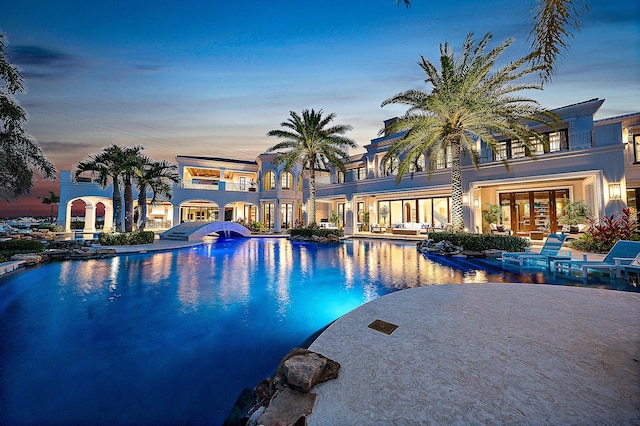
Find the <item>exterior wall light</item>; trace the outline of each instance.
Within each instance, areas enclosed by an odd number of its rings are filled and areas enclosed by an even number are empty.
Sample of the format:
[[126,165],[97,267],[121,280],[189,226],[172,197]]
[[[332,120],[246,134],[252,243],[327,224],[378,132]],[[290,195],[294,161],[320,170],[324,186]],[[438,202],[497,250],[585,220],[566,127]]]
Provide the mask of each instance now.
[[477,197],[474,201],[474,206],[475,208],[479,208],[480,206],[480,199],[478,198]]
[[609,186],[609,198],[612,200],[620,200],[621,198],[621,187],[620,183],[610,183]]
[[469,193],[463,193],[462,196],[462,204],[468,206],[470,202],[470,198]]

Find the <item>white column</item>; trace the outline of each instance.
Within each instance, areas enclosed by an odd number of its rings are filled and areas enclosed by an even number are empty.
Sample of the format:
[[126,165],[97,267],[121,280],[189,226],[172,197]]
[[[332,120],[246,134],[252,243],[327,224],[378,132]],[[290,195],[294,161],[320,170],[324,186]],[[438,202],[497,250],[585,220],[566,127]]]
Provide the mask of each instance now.
[[90,205],[86,204],[85,209],[85,224],[83,232],[92,233],[96,231],[95,226],[95,218],[96,210],[94,205]]
[[103,230],[106,231],[114,231],[113,226],[113,209],[111,205],[103,202],[103,204],[105,207],[105,212]]
[[66,203],[65,212],[65,222],[64,226],[65,228],[65,232],[71,232],[71,226],[70,228],[71,220],[71,212],[72,204],[73,203],[70,202]]

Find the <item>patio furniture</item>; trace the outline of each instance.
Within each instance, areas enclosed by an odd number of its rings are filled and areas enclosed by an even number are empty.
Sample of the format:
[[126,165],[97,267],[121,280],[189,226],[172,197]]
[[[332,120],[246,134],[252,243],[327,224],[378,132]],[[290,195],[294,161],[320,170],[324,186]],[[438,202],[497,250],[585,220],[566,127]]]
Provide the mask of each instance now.
[[511,230],[507,228],[502,224],[490,223],[489,225],[491,234],[504,235],[511,235],[512,231]]
[[539,252],[534,253],[529,251],[529,247],[525,248],[525,252],[508,252],[503,254],[501,259],[503,263],[516,263],[521,267],[532,261],[536,262],[540,261],[544,261],[549,270],[552,261],[561,260],[571,260],[571,253],[567,251],[561,251],[563,243],[566,239],[566,235],[558,234],[550,234],[547,238]]
[[387,229],[386,226],[382,226],[376,223],[373,224],[372,223],[370,228],[372,233],[382,233],[386,232]]
[[587,279],[589,270],[609,271],[610,278],[614,273],[617,278],[621,278],[622,269],[624,266],[629,265],[637,258],[640,253],[640,242],[636,241],[621,240],[616,243],[601,261],[588,261],[588,254],[583,255],[583,260],[556,260],[554,263],[555,271],[567,271],[570,273],[573,271],[578,271],[582,273],[582,278]]
[[626,265],[620,265],[624,273],[624,277],[628,282],[630,279],[630,273],[634,273],[637,279],[636,284],[640,279],[640,254],[628,264]]

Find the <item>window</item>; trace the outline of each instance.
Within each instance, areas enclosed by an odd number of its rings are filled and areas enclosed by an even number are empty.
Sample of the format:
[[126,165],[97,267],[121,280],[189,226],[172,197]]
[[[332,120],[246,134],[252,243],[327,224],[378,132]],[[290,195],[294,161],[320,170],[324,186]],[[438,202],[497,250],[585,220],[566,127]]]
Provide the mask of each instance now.
[[246,177],[242,176],[239,179],[239,187],[240,191],[245,191],[246,189]]
[[264,220],[263,221],[267,229],[273,229],[274,227],[274,212],[275,208],[274,207],[274,203],[265,203],[263,206],[263,216]]
[[502,161],[509,158],[508,153],[508,143],[509,142],[506,141],[502,142],[498,142],[494,154],[494,161]]
[[424,155],[420,155],[411,165],[409,169],[410,174],[411,173],[424,171],[425,167],[425,160]]
[[364,167],[358,167],[357,172],[357,180],[365,180],[366,178],[366,168]]
[[383,176],[388,176],[395,175],[397,172],[399,162],[397,157],[393,157],[389,159],[386,159],[388,160],[382,162],[381,167],[381,171]]
[[293,203],[281,203],[281,213],[282,229],[288,229],[293,227]]
[[275,173],[271,171],[269,171],[265,174],[264,185],[264,190],[274,190],[275,188]]
[[633,142],[634,156],[635,162],[640,162],[640,135],[634,135],[633,138],[634,144]]
[[446,148],[439,151],[438,151],[437,155],[436,164],[436,169],[443,169],[447,168],[451,166],[452,159],[451,154],[451,150],[448,146]]
[[338,170],[336,175],[337,177],[337,183],[344,183],[345,181],[345,174],[343,171],[339,170]]
[[[568,134],[567,130],[563,130],[556,132],[550,132],[543,134],[541,139],[531,139],[531,151],[537,155],[554,152],[569,150],[568,139]],[[493,161],[501,161],[507,159],[523,158],[528,155],[524,145],[516,140],[499,141],[493,156]]]
[[286,171],[282,173],[281,178],[281,189],[286,190],[291,190],[293,187],[293,177],[291,173]]

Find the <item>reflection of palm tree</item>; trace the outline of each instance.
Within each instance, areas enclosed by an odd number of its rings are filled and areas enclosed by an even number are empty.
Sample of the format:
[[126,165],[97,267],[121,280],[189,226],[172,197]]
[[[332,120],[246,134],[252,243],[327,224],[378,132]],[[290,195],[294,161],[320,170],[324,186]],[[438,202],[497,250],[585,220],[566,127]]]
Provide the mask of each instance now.
[[309,179],[310,193],[309,204],[310,210],[308,224],[316,224],[316,194],[315,171],[326,167],[330,164],[346,173],[343,161],[347,161],[349,157],[345,149],[358,147],[353,140],[342,135],[352,128],[347,125],[337,125],[325,128],[336,116],[332,113],[324,117],[322,110],[317,111],[304,109],[301,116],[294,111],[290,111],[290,118],[280,124],[286,130],[272,130],[267,133],[268,136],[275,136],[286,140],[269,148],[267,152],[283,151],[273,160],[274,164],[284,164],[285,171],[290,171],[296,163],[301,162],[304,169],[309,169],[310,175]]
[[50,214],[49,221],[53,222],[53,209],[54,205],[57,205],[60,201],[60,197],[53,192],[54,191],[49,191],[49,195],[45,197],[41,197],[42,201],[43,204],[47,204],[50,205]]
[[155,203],[159,197],[171,198],[171,182],[178,183],[179,178],[176,172],[177,166],[166,161],[160,161],[156,162],[151,160],[147,157],[143,155],[140,166],[134,170],[135,182],[138,191],[138,217],[137,230],[141,232],[145,230],[147,217],[147,206],[146,193],[149,188],[153,194],[151,204]]
[[433,86],[430,92],[419,90],[409,90],[384,101],[382,105],[393,104],[404,104],[409,106],[407,113],[399,119],[389,122],[385,130],[386,134],[406,132],[390,147],[382,162],[396,156],[402,159],[398,167],[397,182],[410,170],[418,159],[426,152],[430,158],[428,167],[429,177],[438,166],[437,157],[450,155],[451,180],[452,188],[451,209],[453,229],[460,232],[464,228],[462,198],[461,155],[463,151],[469,153],[475,166],[478,166],[479,157],[475,146],[480,138],[495,152],[499,146],[493,135],[498,132],[507,138],[519,141],[527,150],[539,135],[525,125],[525,121],[551,121],[552,115],[538,106],[537,101],[513,95],[525,89],[541,89],[538,85],[514,84],[520,77],[539,71],[536,67],[526,66],[529,58],[524,57],[493,72],[492,69],[500,54],[513,42],[510,38],[486,54],[485,50],[492,37],[489,33],[477,43],[469,33],[457,58],[448,43],[440,46],[441,58],[441,71],[423,57],[420,65],[427,75],[426,81]]

